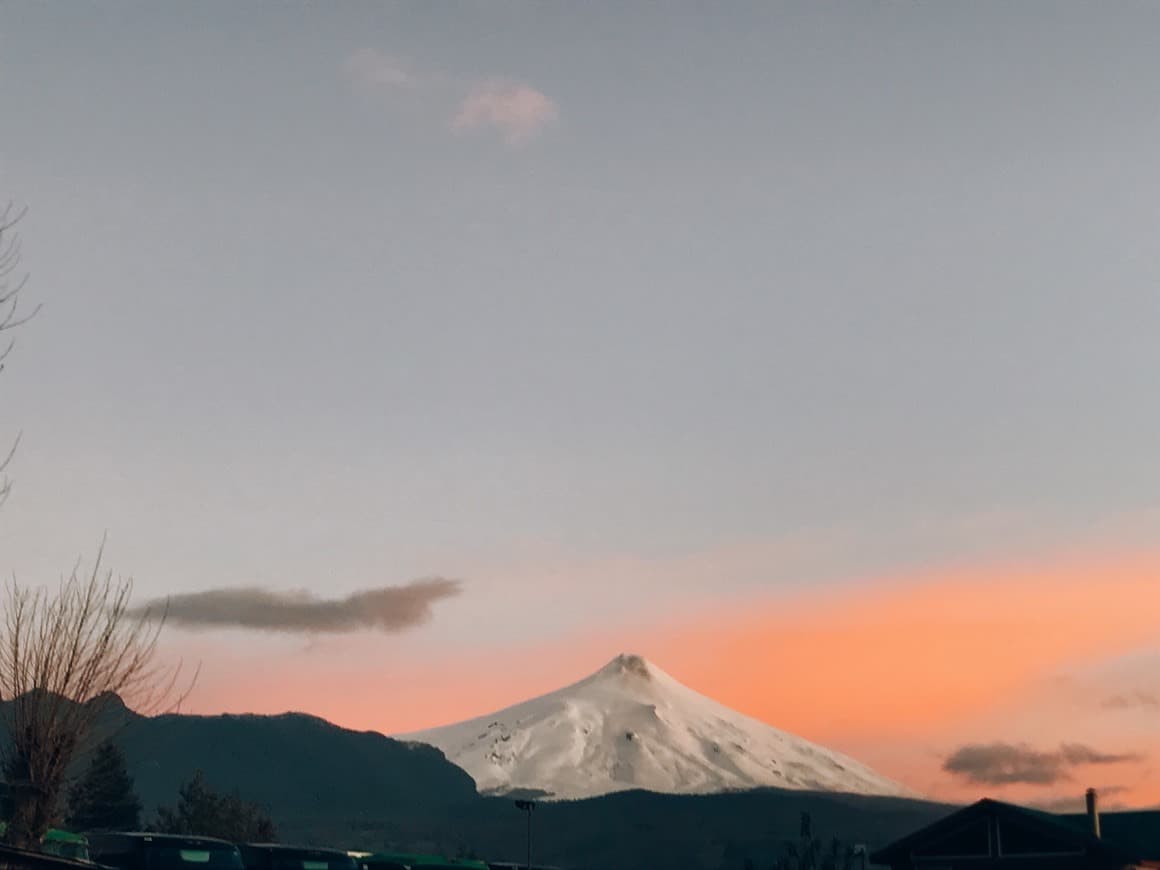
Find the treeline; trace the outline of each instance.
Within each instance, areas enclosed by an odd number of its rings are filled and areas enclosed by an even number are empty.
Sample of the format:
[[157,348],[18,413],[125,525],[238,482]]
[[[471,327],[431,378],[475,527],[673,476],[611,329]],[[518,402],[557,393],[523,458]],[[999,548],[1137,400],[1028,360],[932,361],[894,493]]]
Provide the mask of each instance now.
[[[860,870],[867,865],[868,857],[865,846],[846,843],[837,837],[833,837],[827,842],[814,833],[811,813],[803,812],[800,817],[800,833],[797,841],[788,841],[783,844],[783,853],[775,862],[773,870]],[[745,865],[746,870],[756,870],[754,862],[746,860]]]
[[[180,786],[175,805],[159,807],[154,817],[146,822],[145,829],[151,832],[215,837],[234,842],[274,842],[277,838],[276,828],[269,814],[256,803],[243,799],[237,791],[223,793],[213,789],[199,770],[191,778]],[[70,829],[78,831],[133,831],[142,829],[142,804],[137,795],[122,752],[112,741],[106,741],[98,747],[88,768],[69,792],[65,822]]]

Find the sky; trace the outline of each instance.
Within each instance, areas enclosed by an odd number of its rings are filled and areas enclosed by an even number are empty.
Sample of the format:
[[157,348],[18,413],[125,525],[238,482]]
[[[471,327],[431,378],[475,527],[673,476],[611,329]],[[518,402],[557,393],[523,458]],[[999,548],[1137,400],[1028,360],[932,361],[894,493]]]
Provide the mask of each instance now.
[[199,712],[307,710],[350,726],[398,733],[474,716],[585,676],[621,651],[641,653],[694,688],[771,723],[848,752],[924,793],[950,801],[989,795],[1055,805],[1099,785],[1113,804],[1160,805],[1154,767],[1160,757],[1160,403],[1153,402],[1160,363],[1160,7],[1153,3],[992,2],[610,3],[12,3],[0,8],[0,196],[30,209],[20,225],[29,306],[41,305],[0,376],[0,437],[22,436],[0,520],[0,570],[27,583],[52,583],[105,544],[104,565],[134,580],[136,601],[173,600],[162,653],[201,668],[186,708]]

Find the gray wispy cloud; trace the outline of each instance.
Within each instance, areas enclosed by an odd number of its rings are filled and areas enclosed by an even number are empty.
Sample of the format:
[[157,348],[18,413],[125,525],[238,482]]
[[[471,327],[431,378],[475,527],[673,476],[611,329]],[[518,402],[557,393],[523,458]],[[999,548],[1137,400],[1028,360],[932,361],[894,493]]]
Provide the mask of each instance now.
[[987,744],[970,744],[960,747],[944,760],[943,769],[972,783],[988,785],[1002,785],[1019,783],[1037,785],[1048,785],[1071,779],[1071,769],[1083,765],[1107,765],[1140,760],[1140,756],[1132,753],[1105,753],[1082,744],[1064,744],[1054,751],[1037,750],[1025,744],[996,742]]
[[1113,695],[1104,700],[1102,706],[1107,709],[1160,709],[1160,693],[1141,690]]
[[[1084,812],[1086,808],[1086,800],[1083,794],[1077,794],[1059,798],[1037,801],[1032,805],[1037,808],[1048,812],[1059,813],[1077,813]],[[1122,808],[1123,803],[1115,801],[1107,801],[1112,797],[1131,791],[1126,785],[1099,786],[1100,805],[1103,810],[1114,810]]]
[[136,612],[159,614],[164,612],[168,624],[192,629],[237,628],[267,632],[297,634],[340,634],[369,629],[392,634],[427,623],[433,615],[433,604],[460,593],[460,581],[443,578],[425,578],[405,584],[360,591],[342,598],[322,599],[306,591],[275,591],[259,587],[222,588],[172,596],[147,603]]

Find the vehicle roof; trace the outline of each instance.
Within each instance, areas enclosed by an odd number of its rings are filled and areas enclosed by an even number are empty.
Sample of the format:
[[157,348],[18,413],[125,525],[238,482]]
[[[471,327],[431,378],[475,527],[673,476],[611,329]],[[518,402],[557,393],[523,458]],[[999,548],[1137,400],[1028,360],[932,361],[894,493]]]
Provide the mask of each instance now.
[[378,852],[361,859],[362,863],[372,864],[378,862],[402,863],[413,866],[452,867],[474,868],[474,870],[488,870],[488,864],[483,861],[471,859],[453,858],[437,855],[382,852]]
[[293,851],[317,853],[322,853],[330,855],[334,855],[346,858],[352,857],[347,852],[342,850],[331,847],[321,847],[274,843],[246,843],[241,844],[249,848],[262,849],[267,849],[273,851]]
[[98,838],[120,838],[144,840],[183,842],[194,842],[228,846],[232,848],[236,848],[232,842],[217,838],[197,835],[169,834],[135,831],[128,832],[92,832],[85,835],[91,840]]
[[[44,839],[49,842],[59,842],[82,843],[87,842],[85,835],[51,827],[46,833]],[[0,836],[3,836],[7,831],[7,823],[0,819]]]
[[44,838],[45,842],[63,842],[84,844],[88,842],[87,838],[83,834],[79,834],[59,829],[50,829],[46,834]]

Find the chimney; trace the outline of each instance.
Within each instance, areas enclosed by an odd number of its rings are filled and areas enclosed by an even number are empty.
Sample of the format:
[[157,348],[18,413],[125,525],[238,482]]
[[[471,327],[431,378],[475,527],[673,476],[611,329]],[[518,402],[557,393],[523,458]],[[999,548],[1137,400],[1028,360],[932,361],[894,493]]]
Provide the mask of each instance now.
[[1093,787],[1086,790],[1086,801],[1087,813],[1092,833],[1096,838],[1100,838],[1101,834],[1100,820],[1098,802],[1098,793]]

